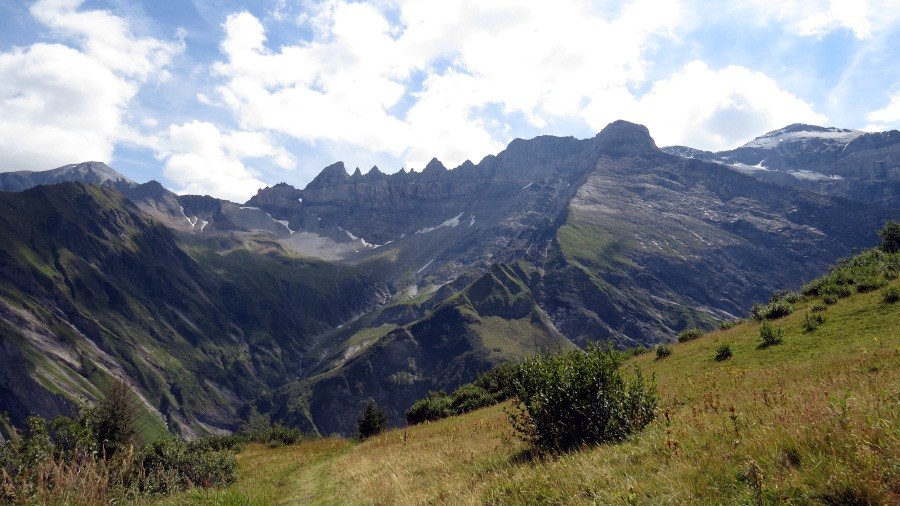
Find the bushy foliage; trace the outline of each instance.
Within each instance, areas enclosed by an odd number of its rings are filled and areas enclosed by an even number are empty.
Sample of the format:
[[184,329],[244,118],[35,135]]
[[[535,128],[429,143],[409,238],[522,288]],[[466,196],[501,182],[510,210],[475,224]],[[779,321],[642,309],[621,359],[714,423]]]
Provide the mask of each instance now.
[[387,425],[387,416],[384,410],[373,401],[369,401],[365,408],[357,420],[357,433],[361,439],[365,439],[378,434],[384,431]]
[[783,341],[784,333],[780,327],[774,327],[769,322],[764,320],[761,325],[760,330],[760,337],[762,341],[759,347],[763,348],[779,344]]
[[715,361],[723,361],[728,359],[732,357],[733,353],[731,348],[729,344],[723,343],[718,346],[716,350]]
[[637,346],[628,349],[623,352],[628,356],[632,356],[632,357],[641,355],[649,351],[648,347],[642,346]]
[[656,360],[658,360],[669,356],[672,354],[672,350],[671,346],[664,344],[660,344],[655,347]]
[[805,332],[809,333],[815,331],[818,326],[824,323],[825,317],[820,313],[808,313],[804,316],[804,320],[803,327]]
[[136,479],[140,481],[141,490],[145,493],[162,494],[185,490],[192,487],[220,487],[232,483],[237,480],[235,454],[229,451],[218,451],[198,450],[180,439],[168,438],[156,441],[143,447],[138,454],[139,473]]
[[472,383],[465,384],[449,395],[443,392],[431,392],[424,398],[416,402],[406,413],[407,423],[411,425],[428,421],[432,421],[460,414],[494,404],[510,398],[513,394],[513,385],[518,365],[514,363],[504,363],[482,374]]
[[686,329],[679,333],[677,340],[679,343],[684,342],[690,341],[698,338],[704,335],[703,331],[697,328],[690,328]]
[[828,274],[819,278],[804,286],[802,291],[805,296],[819,297],[827,304],[833,304],[839,299],[849,296],[855,291],[862,293],[883,287],[900,272],[900,251],[888,252],[882,249],[870,249],[853,258],[841,261],[830,270]]
[[633,432],[642,429],[653,420],[658,401],[654,383],[645,379],[637,368],[632,376],[625,376],[619,368],[625,355],[591,345],[585,352],[579,350],[545,357],[535,355],[519,365],[516,383],[516,396],[518,403],[509,414],[510,422],[520,436],[538,450],[563,451],[585,445],[617,441],[621,440]]
[[743,322],[743,320],[739,319],[735,319],[737,320],[730,320],[721,322],[719,326],[720,330],[727,330],[736,326]]
[[892,304],[900,301],[900,288],[893,286],[886,289],[882,292],[882,300],[886,303]]
[[759,320],[769,319],[769,320],[781,318],[790,314],[793,312],[793,306],[784,299],[778,299],[766,305],[758,304],[754,304],[751,310],[751,314],[754,319]]
[[233,452],[224,448],[212,448],[208,442],[188,443],[175,439],[158,441],[146,446],[136,446],[137,434],[134,396],[124,383],[117,382],[97,406],[86,410],[77,418],[60,416],[48,423],[43,417],[29,416],[22,431],[11,430],[0,447],[0,503],[107,503],[132,502],[142,496],[177,491],[192,487],[224,486],[236,481],[236,460]]
[[881,250],[888,253],[894,253],[900,251],[900,223],[890,219],[878,233],[882,240],[880,247]]
[[434,421],[448,417],[454,414],[451,408],[452,400],[447,394],[441,391],[431,391],[425,398],[421,399],[414,404],[406,411],[406,419],[408,424],[412,425],[429,421]]

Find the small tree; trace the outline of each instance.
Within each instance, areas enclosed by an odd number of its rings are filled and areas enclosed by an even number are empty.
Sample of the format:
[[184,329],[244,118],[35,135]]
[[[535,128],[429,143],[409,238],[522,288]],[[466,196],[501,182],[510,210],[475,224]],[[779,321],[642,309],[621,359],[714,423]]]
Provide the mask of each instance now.
[[139,426],[138,425],[140,400],[123,379],[117,379],[110,387],[105,396],[90,415],[92,422],[92,429],[99,451],[108,458],[112,457],[116,451],[128,445],[138,443]]
[[882,239],[882,243],[880,247],[884,252],[892,253],[900,251],[900,223],[890,219],[878,233]]
[[374,402],[370,400],[366,407],[361,414],[357,423],[357,432],[362,439],[366,439],[385,430],[387,423],[387,417],[385,411]]

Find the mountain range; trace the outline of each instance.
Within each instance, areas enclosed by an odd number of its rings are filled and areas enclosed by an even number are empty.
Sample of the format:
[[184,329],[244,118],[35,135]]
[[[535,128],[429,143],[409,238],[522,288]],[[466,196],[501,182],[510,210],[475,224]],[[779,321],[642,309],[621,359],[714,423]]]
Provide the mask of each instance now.
[[369,398],[386,407],[391,423],[402,424],[404,410],[430,390],[452,389],[494,365],[532,353],[609,341],[622,348],[666,341],[687,327],[705,327],[746,314],[751,304],[821,273],[835,260],[876,242],[875,229],[900,215],[900,131],[873,133],[796,124],[764,135],[735,150],[713,153],[682,147],[658,148],[645,127],[617,120],[591,139],[545,137],[513,141],[503,152],[450,169],[434,159],[420,172],[347,171],[341,162],[327,167],[302,190],[283,183],[262,189],[244,205],[204,196],[177,195],[156,182],[137,184],[97,161],[41,172],[0,173],[0,371],[0,409],[19,421],[32,411],[46,415],[71,412],[96,397],[115,375],[129,379],[144,400],[147,427],[190,435],[231,430],[258,416],[325,434],[352,432],[356,416]]

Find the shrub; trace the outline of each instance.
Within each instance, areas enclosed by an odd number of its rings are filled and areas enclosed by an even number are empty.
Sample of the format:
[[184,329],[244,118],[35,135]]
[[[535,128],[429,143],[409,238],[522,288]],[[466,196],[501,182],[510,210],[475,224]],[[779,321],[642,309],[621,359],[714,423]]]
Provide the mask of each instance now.
[[827,295],[822,298],[823,302],[827,305],[831,305],[835,304],[838,300],[836,296],[832,295]]
[[649,349],[644,346],[641,345],[634,347],[628,349],[623,352],[626,356],[630,356],[633,357],[641,355],[649,351]]
[[704,333],[703,331],[697,328],[692,328],[681,331],[678,336],[677,340],[679,343],[684,342],[690,341],[701,337]]
[[451,397],[451,410],[456,414],[461,414],[483,407],[495,404],[495,399],[491,394],[481,387],[473,384],[465,384],[456,390]]
[[411,425],[429,421],[439,420],[450,416],[454,414],[451,409],[452,399],[443,392],[436,392],[432,391],[424,398],[418,401],[406,411],[406,417],[407,423]]
[[815,303],[810,308],[812,312],[821,312],[825,311],[828,307],[824,304],[820,303]]
[[763,321],[760,328],[760,335],[762,342],[760,348],[768,347],[774,345],[779,344],[783,341],[784,333],[782,328],[773,326],[767,321]]
[[660,344],[655,347],[656,359],[658,360],[667,357],[672,354],[672,350],[671,346],[664,344]]
[[387,416],[383,409],[370,400],[366,407],[361,414],[357,422],[357,432],[361,439],[365,439],[378,434],[385,430],[387,423]]
[[513,362],[508,362],[499,365],[486,372],[479,375],[474,384],[483,389],[493,396],[496,403],[508,399],[513,395],[513,382],[515,378],[518,364]]
[[887,284],[887,280],[882,277],[876,277],[867,277],[858,281],[856,284],[856,288],[858,293],[864,293],[872,291],[883,287]]
[[882,240],[880,247],[881,250],[888,253],[894,253],[900,251],[900,223],[890,219],[878,233]]
[[817,327],[823,323],[825,319],[823,315],[817,314],[807,313],[804,318],[803,328],[805,332],[809,333],[814,331]]
[[641,430],[654,418],[658,399],[653,381],[646,381],[637,368],[633,377],[626,378],[619,369],[625,356],[612,350],[605,350],[593,345],[583,352],[579,350],[547,357],[533,356],[520,365],[516,385],[517,406],[509,413],[510,422],[520,436],[537,450],[564,451],[584,445],[618,441],[635,431]]
[[789,315],[793,312],[793,307],[785,299],[779,299],[766,305],[763,305],[758,303],[754,304],[751,310],[751,315],[755,320],[776,319]]
[[739,319],[735,319],[737,320],[730,320],[721,322],[719,326],[720,330],[727,330],[736,326],[743,322],[743,320]]
[[732,357],[733,353],[730,345],[723,343],[717,347],[716,351],[715,360],[718,361],[723,361],[728,359]]
[[900,288],[893,286],[882,291],[882,298],[885,303],[895,303],[900,301]]
[[226,451],[210,451],[192,448],[182,440],[169,438],[156,441],[144,447],[139,454],[140,467],[135,471],[140,473],[134,479],[140,481],[140,488],[144,493],[161,494],[184,490],[192,486],[217,487],[228,485],[236,481],[236,459],[233,453]]

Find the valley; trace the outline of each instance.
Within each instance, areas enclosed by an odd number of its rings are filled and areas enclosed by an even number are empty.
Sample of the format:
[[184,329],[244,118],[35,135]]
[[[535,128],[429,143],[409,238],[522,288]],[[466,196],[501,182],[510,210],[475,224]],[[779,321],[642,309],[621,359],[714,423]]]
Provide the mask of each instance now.
[[[4,363],[11,372],[0,385],[0,408],[19,422],[29,413],[71,413],[96,398],[113,377],[125,377],[142,394],[148,434],[174,432],[189,437],[234,430],[252,418],[284,423],[318,434],[349,434],[360,409],[370,398],[386,408],[390,424],[401,425],[406,408],[430,390],[451,390],[495,365],[543,350],[563,350],[593,342],[610,342],[621,349],[669,341],[686,327],[708,328],[740,316],[778,290],[793,289],[840,258],[877,243],[876,229],[899,216],[895,203],[899,139],[893,133],[867,134],[792,125],[731,152],[702,153],[684,148],[658,149],[646,127],[618,120],[590,139],[547,137],[513,141],[504,151],[450,170],[434,159],[420,172],[348,172],[342,163],[329,166],[303,190],[284,184],[262,189],[244,205],[206,196],[177,195],[155,182],[139,184],[98,163],[74,164],[46,173],[6,173],[0,195],[0,320]],[[767,170],[749,170],[765,156]]]

